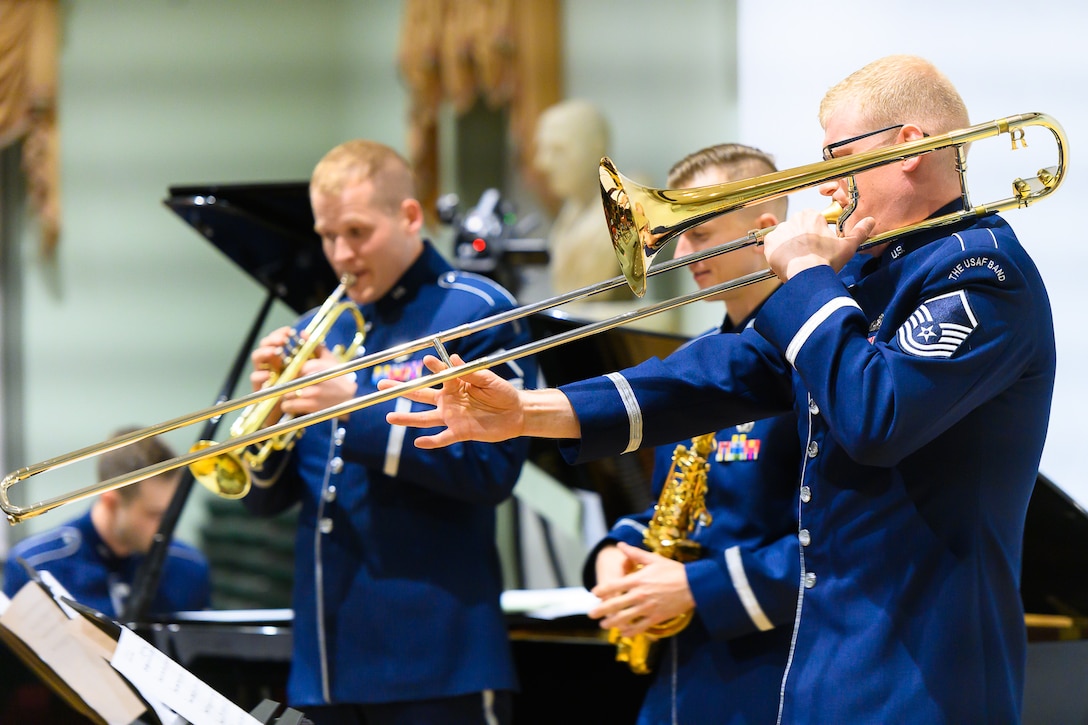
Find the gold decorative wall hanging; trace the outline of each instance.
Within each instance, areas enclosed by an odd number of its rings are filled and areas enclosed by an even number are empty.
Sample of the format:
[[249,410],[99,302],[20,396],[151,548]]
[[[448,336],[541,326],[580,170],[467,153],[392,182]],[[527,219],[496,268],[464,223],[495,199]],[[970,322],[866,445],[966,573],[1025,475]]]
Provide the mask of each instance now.
[[530,167],[532,138],[537,115],[560,98],[559,61],[559,0],[535,0],[529,3],[512,0],[406,0],[400,41],[399,66],[410,93],[408,156],[418,177],[419,197],[426,209],[434,209],[438,188],[438,115],[442,103],[450,102],[456,114],[464,114],[480,99],[492,108],[506,107],[516,163],[523,173],[531,175]]
[[58,9],[56,0],[0,0],[0,149],[22,139],[22,165],[26,178],[31,205],[39,220],[43,256],[53,256],[60,235],[59,146],[56,106],[58,78]]

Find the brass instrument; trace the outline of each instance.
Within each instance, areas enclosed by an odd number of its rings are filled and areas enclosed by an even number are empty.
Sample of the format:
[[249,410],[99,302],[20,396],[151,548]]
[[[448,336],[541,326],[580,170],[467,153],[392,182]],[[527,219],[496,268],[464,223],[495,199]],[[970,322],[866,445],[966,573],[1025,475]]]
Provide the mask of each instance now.
[[[679,443],[674,450],[671,466],[643,540],[644,545],[651,551],[670,559],[682,562],[694,561],[701,555],[701,546],[688,538],[698,524],[710,525],[711,517],[705,506],[709,465],[708,458],[716,445],[714,432],[692,438],[690,449]],[[626,662],[634,674],[645,674],[649,673],[652,647],[656,641],[675,635],[687,627],[693,616],[693,610],[688,611],[651,626],[644,632],[632,637],[624,637],[615,627],[609,630],[609,642],[617,646],[616,661]]]
[[[640,186],[622,176],[607,157],[601,161],[602,201],[623,275],[573,291],[355,359],[325,371],[287,381],[186,415],[14,471],[0,481],[0,507],[12,524],[64,505],[322,422],[473,372],[515,360],[775,276],[769,269],[636,309],[537,341],[359,397],[321,411],[280,422],[124,475],[26,506],[12,504],[7,493],[12,486],[41,473],[105,453],[137,441],[219,416],[270,398],[276,398],[336,376],[369,368],[394,358],[432,347],[443,357],[443,343],[628,284],[637,296],[644,294],[646,278],[761,242],[771,229],[755,230],[738,240],[649,267],[650,260],[668,240],[713,217],[877,167],[941,149],[956,149],[961,179],[964,210],[875,235],[861,249],[885,243],[898,236],[996,212],[1025,207],[1053,193],[1066,177],[1068,143],[1061,125],[1045,114],[1028,112],[909,142],[729,183],[691,189],[657,190]],[[1039,170],[1034,177],[1014,179],[1012,196],[988,204],[972,205],[966,187],[965,145],[1009,133],[1013,149],[1025,145],[1025,129],[1039,125],[1051,133],[1059,153],[1056,165]]]
[[[874,236],[858,249],[869,248],[911,232],[942,226],[981,215],[1024,207],[1053,192],[1063,180],[1067,165],[1067,139],[1058,122],[1042,113],[1025,113],[902,144],[727,183],[692,189],[654,189],[642,186],[620,174],[608,158],[602,160],[600,170],[601,192],[606,216],[622,271],[635,295],[643,296],[650,261],[671,239],[713,217],[843,177],[850,179],[850,193],[856,195],[852,175],[883,165],[947,148],[955,148],[964,210]],[[966,147],[976,141],[1008,132],[1013,150],[1026,146],[1025,131],[1026,126],[1042,126],[1051,132],[1059,153],[1058,165],[1039,170],[1033,178],[1013,180],[1013,196],[989,204],[972,206],[966,184]],[[740,245],[726,244],[727,251],[761,241],[768,229],[757,238],[750,234]],[[839,230],[852,209],[852,204],[838,222]],[[774,276],[769,272],[756,282]]]
[[[317,351],[334,325],[342,314],[351,313],[355,319],[356,333],[347,347],[337,346],[330,352],[344,363],[355,356],[365,337],[365,322],[356,304],[350,300],[343,300],[344,294],[354,284],[355,276],[346,273],[336,288],[317,311],[302,333],[293,333],[280,372],[273,371],[263,388],[270,388],[281,382],[296,379],[303,366]],[[194,478],[211,491],[224,498],[233,499],[244,497],[249,491],[252,479],[251,471],[261,471],[267,458],[273,451],[290,449],[300,428],[268,437],[259,444],[241,451],[228,451],[203,457],[188,465]],[[246,407],[231,426],[230,437],[235,438],[254,433],[264,428],[277,407],[280,396],[270,396]],[[189,452],[201,452],[215,445],[215,441],[201,440],[193,445]]]

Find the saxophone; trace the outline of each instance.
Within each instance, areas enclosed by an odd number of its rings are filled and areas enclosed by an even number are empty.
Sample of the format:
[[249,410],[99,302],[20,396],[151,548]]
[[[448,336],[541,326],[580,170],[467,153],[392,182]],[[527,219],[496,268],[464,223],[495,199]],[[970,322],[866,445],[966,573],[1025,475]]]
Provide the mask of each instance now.
[[[687,538],[699,522],[709,526],[711,518],[704,505],[707,486],[708,456],[715,446],[715,433],[710,433],[692,438],[690,449],[682,444],[676,445],[670,469],[642,543],[651,551],[674,560],[685,562],[693,561],[700,556],[701,546]],[[622,636],[616,628],[610,628],[608,636],[609,642],[617,646],[616,661],[625,662],[635,674],[649,673],[653,644],[658,640],[675,635],[687,627],[693,616],[693,609],[655,625],[633,637]]]

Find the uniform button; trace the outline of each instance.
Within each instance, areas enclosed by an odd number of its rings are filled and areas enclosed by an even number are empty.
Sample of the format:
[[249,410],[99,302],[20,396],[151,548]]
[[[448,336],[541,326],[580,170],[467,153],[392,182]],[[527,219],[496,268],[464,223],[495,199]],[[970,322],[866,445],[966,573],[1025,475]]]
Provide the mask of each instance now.
[[341,472],[343,468],[343,459],[338,456],[331,459],[329,463],[329,469],[333,474],[337,474]]
[[331,518],[322,518],[319,523],[319,529],[322,534],[328,534],[332,532],[333,528],[333,522]]
[[336,486],[331,484],[324,492],[324,500],[331,503],[331,502],[335,501],[337,493]]
[[805,485],[800,487],[800,500],[804,503],[810,502],[811,498],[811,490],[809,486]]
[[820,411],[818,405],[814,399],[810,398],[809,401],[809,412],[813,415],[818,415]]
[[809,458],[814,458],[818,455],[819,449],[819,444],[815,441],[811,441],[807,448],[807,454]]
[[802,546],[808,546],[811,542],[811,537],[810,532],[806,529],[801,529],[798,534],[799,540]]
[[334,437],[334,441],[335,445],[339,446],[343,443],[346,433],[345,427],[339,427],[335,432]]
[[816,574],[813,572],[806,572],[804,579],[804,584],[805,588],[810,589],[814,587],[816,583]]

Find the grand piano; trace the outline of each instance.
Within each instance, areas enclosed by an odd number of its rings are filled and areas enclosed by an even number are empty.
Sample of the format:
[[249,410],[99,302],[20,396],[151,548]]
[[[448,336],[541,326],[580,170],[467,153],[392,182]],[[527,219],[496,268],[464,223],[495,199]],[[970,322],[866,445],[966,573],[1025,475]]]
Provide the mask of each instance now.
[[[1027,617],[1029,640],[1024,723],[1088,722],[1088,689],[1082,685],[1088,667],[1088,513],[1051,480],[1040,473],[1027,513],[1021,590]],[[282,701],[291,642],[291,613],[288,607],[290,556],[287,522],[275,522],[277,548],[259,541],[252,547],[259,559],[246,559],[245,547],[235,539],[220,543],[228,559],[242,557],[245,569],[258,568],[258,581],[251,584],[268,596],[263,600],[250,600],[226,586],[220,590],[223,610],[136,621],[130,626],[197,675],[247,710],[264,697]],[[222,184],[171,188],[164,204],[269,291],[299,312],[321,303],[336,283],[321,254],[320,241],[314,233],[305,182],[263,184]],[[515,721],[521,725],[567,721],[620,723],[633,722],[647,682],[614,660],[614,651],[595,624],[582,614],[546,620],[511,612],[508,625],[522,688],[515,702]],[[608,524],[623,512],[644,508],[650,500],[650,456],[639,454],[570,468],[557,457],[554,445],[534,442],[530,460],[562,484],[599,493]],[[621,328],[537,355],[549,386],[617,369],[652,356],[665,356],[682,341],[678,336]],[[535,314],[529,321],[537,337],[561,332],[580,323],[557,312]],[[237,584],[241,575],[220,558],[224,574],[217,582]],[[215,539],[207,543],[216,585]],[[238,522],[227,529],[246,531]],[[0,723],[8,721],[0,704]]]

